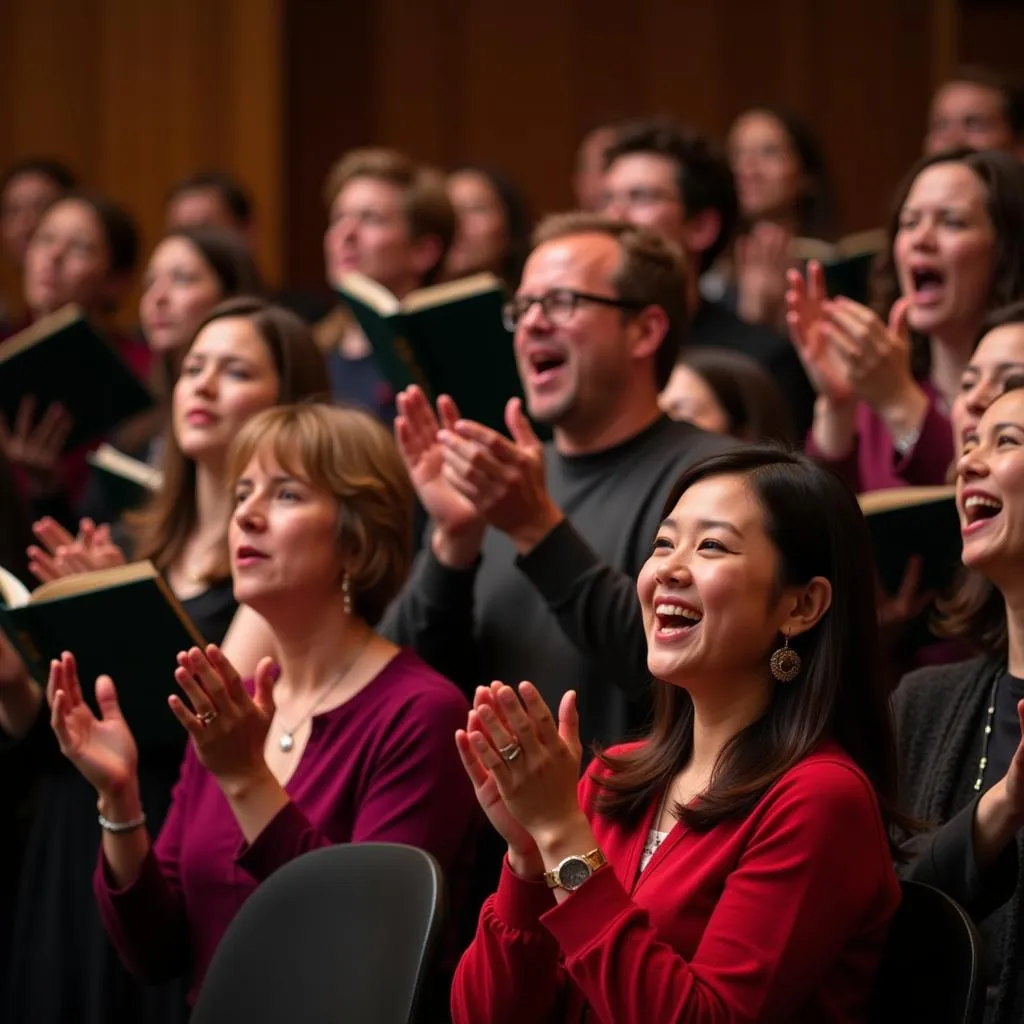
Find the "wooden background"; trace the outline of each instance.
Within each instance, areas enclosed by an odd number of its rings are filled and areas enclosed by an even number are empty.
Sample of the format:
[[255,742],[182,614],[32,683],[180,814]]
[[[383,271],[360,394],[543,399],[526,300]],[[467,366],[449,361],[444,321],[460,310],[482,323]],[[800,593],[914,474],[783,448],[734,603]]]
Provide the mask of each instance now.
[[720,137],[736,114],[752,102],[780,102],[806,116],[823,137],[838,190],[844,227],[851,230],[879,224],[896,181],[919,151],[932,87],[958,60],[986,61],[1013,71],[1024,34],[1024,3],[1001,0],[713,0],[245,0],[0,0],[0,166],[26,154],[50,154],[68,161],[88,183],[122,199],[139,218],[148,248],[160,235],[164,193],[175,180],[201,167],[221,167],[237,175],[253,192],[259,210],[259,258],[270,279],[312,288],[321,287],[322,179],[331,162],[349,146],[373,142],[394,145],[447,167],[466,160],[497,165],[521,183],[536,214],[567,206],[573,154],[580,135],[594,121],[648,113],[672,113]]

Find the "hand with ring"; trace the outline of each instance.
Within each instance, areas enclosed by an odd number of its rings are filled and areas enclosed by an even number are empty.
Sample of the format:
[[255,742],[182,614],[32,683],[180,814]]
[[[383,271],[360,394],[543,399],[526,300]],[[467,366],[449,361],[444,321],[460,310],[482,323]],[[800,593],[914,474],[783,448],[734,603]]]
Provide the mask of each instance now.
[[95,682],[95,695],[100,714],[99,719],[84,699],[75,659],[71,653],[65,651],[60,659],[51,661],[46,696],[51,712],[51,724],[62,752],[97,791],[101,798],[119,800],[133,788],[138,789],[138,752],[133,736],[121,713],[114,683],[108,675],[100,676]]
[[240,676],[216,645],[208,645],[204,651],[197,647],[178,653],[175,679],[190,701],[191,709],[179,696],[170,696],[169,703],[172,711],[190,735],[199,759],[222,785],[227,782],[238,783],[259,776],[267,771],[264,746],[274,715],[273,687],[278,675],[277,667],[271,658],[263,658],[256,669],[254,694],[250,696]]
[[579,726],[574,691],[567,692],[561,700],[557,724],[536,688],[530,682],[523,682],[518,692],[503,684],[492,684],[490,701],[479,705],[471,712],[465,743],[472,751],[482,770],[489,776],[509,815],[539,846],[543,838],[581,816],[577,790],[582,750],[579,737]]

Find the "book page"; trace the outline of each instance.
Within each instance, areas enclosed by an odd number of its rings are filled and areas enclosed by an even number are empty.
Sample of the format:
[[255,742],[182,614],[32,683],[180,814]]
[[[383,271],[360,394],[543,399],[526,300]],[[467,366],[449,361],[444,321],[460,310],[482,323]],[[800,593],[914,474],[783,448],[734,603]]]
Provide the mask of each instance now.
[[0,566],[0,595],[5,605],[12,608],[26,605],[30,602],[31,595],[29,591],[19,579],[6,569]]
[[77,305],[69,304],[56,311],[41,318],[0,345],[0,362],[5,361],[24,350],[36,344],[84,316],[83,311]]
[[125,454],[104,441],[95,451],[87,453],[87,461],[92,465],[113,474],[124,478],[152,491],[157,491],[162,487],[163,475],[160,470]]
[[335,288],[344,296],[346,292],[375,311],[383,318],[397,313],[400,308],[400,302],[388,289],[363,274],[353,271],[342,275],[334,282]]
[[955,498],[955,486],[936,486],[906,487],[885,489],[871,492],[859,496],[858,501],[864,515],[888,511],[893,509],[926,504]]
[[442,305],[475,295],[503,289],[501,281],[493,274],[484,272],[453,281],[416,290],[408,294],[400,304],[402,310],[408,312]]
[[159,579],[160,577],[154,565],[147,560],[83,573],[74,574],[44,583],[31,594],[30,604],[105,589],[109,587],[145,579]]

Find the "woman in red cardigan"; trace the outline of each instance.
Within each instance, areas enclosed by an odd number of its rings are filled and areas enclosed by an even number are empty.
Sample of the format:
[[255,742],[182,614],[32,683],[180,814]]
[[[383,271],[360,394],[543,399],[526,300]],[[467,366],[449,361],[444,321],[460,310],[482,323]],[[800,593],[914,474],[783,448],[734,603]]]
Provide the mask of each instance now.
[[455,973],[452,1002],[455,1024],[718,1022],[790,1021],[829,1024],[864,1022],[886,932],[900,899],[887,827],[901,818],[893,808],[895,756],[889,709],[877,665],[877,629],[868,535],[856,502],[840,481],[805,457],[768,447],[749,447],[714,456],[689,470],[676,486],[638,585],[656,690],[655,722],[646,739],[599,755],[577,788],[580,749],[574,693],[563,696],[556,722],[532,685],[481,687],[457,744],[480,803],[509,846],[498,890],[484,905],[476,935]]

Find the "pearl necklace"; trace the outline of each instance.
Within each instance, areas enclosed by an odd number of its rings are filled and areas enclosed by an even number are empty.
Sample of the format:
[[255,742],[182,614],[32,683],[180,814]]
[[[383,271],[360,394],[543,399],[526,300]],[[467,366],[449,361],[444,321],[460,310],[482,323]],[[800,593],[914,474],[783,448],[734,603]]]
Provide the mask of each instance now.
[[982,749],[978,764],[978,773],[973,787],[976,792],[981,790],[988,761],[988,751],[990,739],[993,728],[997,691],[1001,674],[997,674],[992,686],[986,711],[986,721],[983,732]]

